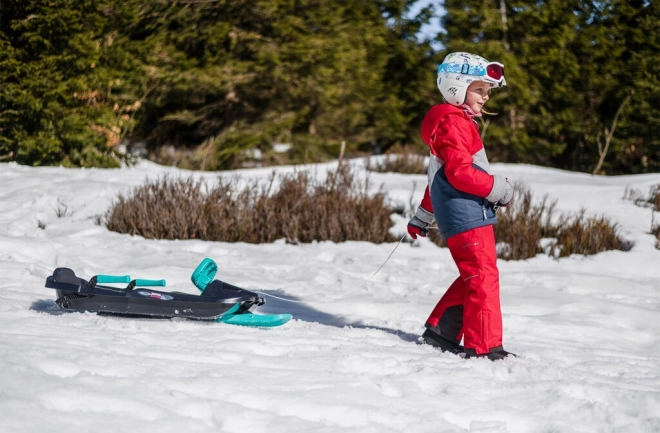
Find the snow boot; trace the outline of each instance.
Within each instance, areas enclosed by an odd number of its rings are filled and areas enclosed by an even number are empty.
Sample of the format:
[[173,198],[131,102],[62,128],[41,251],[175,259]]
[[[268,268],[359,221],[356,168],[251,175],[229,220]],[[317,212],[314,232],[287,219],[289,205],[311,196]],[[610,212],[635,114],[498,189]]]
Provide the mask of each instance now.
[[459,354],[464,352],[463,346],[442,336],[438,333],[434,331],[433,327],[428,327],[422,335],[422,337],[426,343],[434,347],[441,349],[442,352],[449,352],[455,354]]
[[518,356],[510,352],[505,351],[502,347],[491,349],[490,353],[477,354],[475,350],[469,348],[465,349],[465,359],[474,358],[487,358],[492,361],[496,361],[504,359],[510,356],[515,357]]

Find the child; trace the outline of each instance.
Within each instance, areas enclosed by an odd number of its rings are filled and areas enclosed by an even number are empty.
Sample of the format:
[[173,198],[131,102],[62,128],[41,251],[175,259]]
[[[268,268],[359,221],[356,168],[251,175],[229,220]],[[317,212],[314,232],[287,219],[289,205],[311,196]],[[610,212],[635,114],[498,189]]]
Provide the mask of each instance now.
[[[466,357],[487,357],[492,360],[502,359],[511,354],[502,348],[502,321],[499,296],[499,279],[493,225],[497,222],[496,209],[509,203],[513,195],[513,188],[504,176],[490,174],[490,168],[474,117],[481,116],[491,88],[504,86],[503,65],[469,53],[459,52],[448,55],[438,69],[437,85],[446,102],[432,107],[424,118],[421,127],[422,138],[429,145],[431,154],[428,172],[428,184],[421,204],[408,225],[408,232],[413,239],[426,236],[428,226],[435,220],[442,236],[446,241],[460,274],[438,303],[426,322],[423,337],[427,343],[453,353],[465,352]],[[459,343],[464,337],[464,349]]]

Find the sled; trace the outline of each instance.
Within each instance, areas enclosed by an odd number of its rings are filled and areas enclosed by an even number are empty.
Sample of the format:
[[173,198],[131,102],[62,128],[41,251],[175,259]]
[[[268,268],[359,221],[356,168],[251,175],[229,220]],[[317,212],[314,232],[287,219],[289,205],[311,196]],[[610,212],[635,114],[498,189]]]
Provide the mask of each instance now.
[[[242,326],[265,327],[282,326],[293,317],[289,314],[280,314],[264,315],[254,313],[255,309],[265,303],[265,299],[257,294],[214,278],[219,266],[211,259],[205,258],[195,270],[191,278],[194,285],[202,292],[199,296],[180,292],[166,292],[153,288],[166,286],[166,280],[131,279],[129,275],[96,275],[88,280],[78,277],[73,270],[64,267],[55,269],[52,275],[47,277],[45,287],[56,290],[57,297],[56,303],[61,309],[94,312],[102,314],[157,318],[172,318],[177,317],[198,320],[206,320]],[[114,287],[107,284],[126,284],[126,287]]]

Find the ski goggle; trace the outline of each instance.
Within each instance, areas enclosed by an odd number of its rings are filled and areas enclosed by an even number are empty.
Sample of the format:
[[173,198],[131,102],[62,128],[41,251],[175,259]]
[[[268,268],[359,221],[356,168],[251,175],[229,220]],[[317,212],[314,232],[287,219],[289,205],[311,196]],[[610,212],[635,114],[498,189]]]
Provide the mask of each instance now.
[[438,69],[438,74],[443,72],[448,73],[457,73],[479,77],[488,77],[488,81],[492,81],[500,87],[506,85],[506,81],[504,77],[504,64],[497,62],[490,62],[485,66],[466,63],[445,63],[440,65]]
[[500,63],[496,62],[490,62],[486,67],[486,75],[493,79],[497,81],[501,80],[504,76],[504,65]]

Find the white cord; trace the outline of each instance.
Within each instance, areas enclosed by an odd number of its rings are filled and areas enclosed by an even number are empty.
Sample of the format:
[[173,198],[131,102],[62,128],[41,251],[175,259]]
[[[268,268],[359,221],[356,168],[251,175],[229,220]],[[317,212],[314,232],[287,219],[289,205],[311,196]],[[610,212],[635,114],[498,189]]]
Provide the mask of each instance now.
[[303,303],[303,301],[298,301],[287,299],[259,291],[249,290],[255,293],[267,296],[278,299],[283,300],[288,302],[297,303]]
[[[387,258],[379,268],[367,279],[365,283],[356,290],[363,288],[366,284],[368,282],[382,269],[392,256],[398,247],[404,240],[407,234],[404,234],[402,238],[401,238]],[[295,303],[303,303],[303,301],[298,301],[287,299],[266,293],[252,290],[252,292],[263,295],[271,297],[285,301]]]
[[396,245],[390,254],[382,265],[366,280],[368,281],[372,279],[384,266],[387,263],[398,247],[406,237],[405,233],[402,238],[400,240]]

